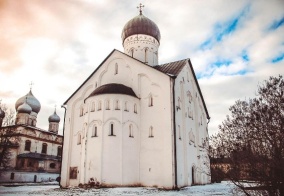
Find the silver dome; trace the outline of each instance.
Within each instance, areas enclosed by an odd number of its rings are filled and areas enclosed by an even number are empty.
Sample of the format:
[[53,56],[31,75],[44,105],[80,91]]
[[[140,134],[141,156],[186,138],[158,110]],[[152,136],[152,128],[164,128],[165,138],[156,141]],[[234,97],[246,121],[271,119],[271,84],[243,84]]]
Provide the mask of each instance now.
[[49,115],[48,121],[51,122],[55,122],[59,123],[60,122],[60,118],[56,113],[56,111],[54,111],[54,115],[53,113],[50,117]]
[[28,94],[18,99],[15,105],[15,109],[18,111],[19,106],[23,104],[25,101],[26,99],[27,104],[31,107],[33,112],[38,113],[39,113],[40,109],[41,109],[41,105],[39,101],[35,98],[31,91],[31,89]]
[[5,117],[5,113],[0,107],[0,118],[4,118]]
[[25,102],[23,104],[19,106],[17,110],[19,114],[20,113],[26,113],[30,114],[32,112],[32,108]]

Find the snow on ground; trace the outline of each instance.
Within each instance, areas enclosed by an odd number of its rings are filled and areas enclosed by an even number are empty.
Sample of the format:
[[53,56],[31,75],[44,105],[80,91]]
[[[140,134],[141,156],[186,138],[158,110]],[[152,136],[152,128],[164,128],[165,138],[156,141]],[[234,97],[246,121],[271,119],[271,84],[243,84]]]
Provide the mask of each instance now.
[[10,187],[4,186],[0,186],[0,195],[7,195],[12,196],[17,195],[26,196],[31,195],[42,196],[46,195],[59,196],[63,195],[68,196],[74,196],[78,195],[87,196],[93,195],[110,196],[122,196],[120,195],[127,196],[141,195],[174,196],[182,196],[186,195],[197,196],[207,195],[214,196],[220,195],[233,196],[233,190],[235,187],[234,185],[228,182],[219,183],[206,185],[187,187],[182,189],[178,191],[169,191],[161,190],[154,188],[144,188],[140,187],[136,188],[113,188],[91,189],[70,188],[68,189],[60,189],[58,185],[48,185],[30,186],[32,185]]

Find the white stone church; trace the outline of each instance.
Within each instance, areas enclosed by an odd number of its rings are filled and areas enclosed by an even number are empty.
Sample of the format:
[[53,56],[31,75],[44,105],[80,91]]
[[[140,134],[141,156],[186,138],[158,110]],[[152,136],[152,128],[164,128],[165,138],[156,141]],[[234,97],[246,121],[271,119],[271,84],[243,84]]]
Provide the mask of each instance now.
[[197,80],[189,58],[177,61],[159,65],[158,60],[158,51],[160,44],[160,32],[156,24],[144,15],[140,9],[140,14],[127,22],[122,31],[123,52],[114,49],[97,68],[85,81],[68,99],[63,105],[67,106],[65,122],[61,183],[62,187],[76,186],[88,183],[92,177],[106,186],[150,186],[171,189],[197,184],[205,184],[210,183],[209,157],[207,152],[208,142],[208,123],[210,118]]

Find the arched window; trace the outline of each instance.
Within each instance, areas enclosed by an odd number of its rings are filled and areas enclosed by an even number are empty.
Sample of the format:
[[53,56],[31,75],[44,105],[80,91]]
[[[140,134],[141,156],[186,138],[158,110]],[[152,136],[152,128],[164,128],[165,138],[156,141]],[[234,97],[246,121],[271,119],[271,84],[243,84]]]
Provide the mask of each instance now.
[[189,103],[193,102],[192,101],[192,96],[190,91],[187,91],[187,95]]
[[106,110],[110,110],[110,101],[108,100],[106,100]]
[[98,104],[98,111],[101,110],[101,101],[99,101]]
[[177,110],[180,109],[181,109],[181,100],[179,96],[178,99],[178,103]]
[[124,111],[128,111],[128,103],[126,101],[125,104]]
[[137,106],[138,105],[134,104],[134,113],[137,113]]
[[115,75],[118,74],[118,64],[116,62],[115,67],[115,74],[114,72]]
[[192,167],[192,185],[196,184],[195,183],[195,170],[193,165]]
[[81,143],[81,134],[78,134],[77,143],[79,146]]
[[148,50],[150,49],[146,48],[145,49],[145,63],[148,64]]
[[25,143],[25,151],[30,151],[31,145],[31,141],[30,140],[26,140]]
[[151,95],[149,95],[149,99],[148,97],[149,101],[148,106],[151,107],[153,106],[153,96]]
[[110,129],[109,136],[115,136],[114,133],[114,124],[112,122],[110,125]]
[[95,110],[95,102],[92,102],[91,111],[92,112],[96,111]]
[[62,156],[62,147],[60,146],[58,146],[57,151],[57,156]]
[[149,137],[154,137],[153,132],[153,128],[154,127],[150,126],[149,131]]
[[80,108],[80,116],[83,116],[84,112],[84,109],[82,105]]
[[97,137],[98,136],[97,133],[97,127],[98,126],[94,125],[92,131],[92,137]]
[[133,135],[133,126],[131,125],[129,125],[129,137],[133,137],[131,138],[135,137]]
[[189,83],[189,72],[188,71],[186,72],[187,76],[187,80]]
[[53,169],[55,169],[56,165],[55,163],[50,163],[49,167]]
[[14,178],[14,173],[11,173],[10,179],[13,180]]
[[115,110],[120,110],[119,100],[116,100],[115,103]]
[[131,48],[130,51],[130,56],[133,57],[134,57],[134,48]]
[[42,151],[41,152],[42,154],[46,154],[47,152],[47,145],[48,144],[44,143],[42,145]]

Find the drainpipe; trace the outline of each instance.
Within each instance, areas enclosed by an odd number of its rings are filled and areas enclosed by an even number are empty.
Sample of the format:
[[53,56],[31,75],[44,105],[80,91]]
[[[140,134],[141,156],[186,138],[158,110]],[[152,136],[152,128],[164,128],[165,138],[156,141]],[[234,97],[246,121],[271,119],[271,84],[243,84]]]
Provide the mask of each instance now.
[[63,124],[64,122],[63,127],[63,134],[62,147],[61,158],[60,173],[60,180],[59,184],[62,189],[61,182],[61,178],[62,164],[63,155],[64,151],[63,152],[64,143],[64,139],[65,125],[66,112],[67,108],[63,105],[60,107],[65,109],[64,115],[64,119]]
[[173,129],[174,135],[174,158],[175,180],[174,189],[178,189],[177,180],[177,154],[176,149],[177,151],[176,144],[176,122],[175,113],[176,115],[175,106],[175,78],[177,77],[173,77],[172,80],[172,87],[173,103],[173,119],[174,131]]

